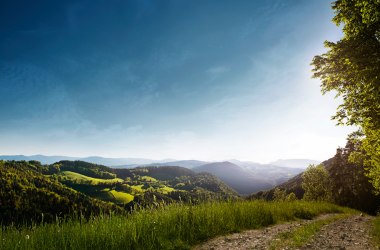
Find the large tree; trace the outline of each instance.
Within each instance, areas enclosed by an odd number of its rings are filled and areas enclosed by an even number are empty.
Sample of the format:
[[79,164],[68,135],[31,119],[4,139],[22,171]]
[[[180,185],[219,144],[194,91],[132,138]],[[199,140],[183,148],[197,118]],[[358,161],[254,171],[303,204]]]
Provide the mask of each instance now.
[[[373,194],[374,189],[366,175],[367,172],[363,166],[363,162],[364,160],[361,147],[361,141],[357,139],[358,133],[353,133],[349,135],[346,146],[342,148],[338,148],[335,156],[327,161],[327,167],[331,180],[333,193],[332,194],[332,199],[334,203],[344,206],[346,206],[364,211],[375,215],[380,204],[380,197]],[[349,158],[354,158],[354,161],[350,161]]]
[[312,64],[314,67],[314,77],[321,79],[322,83],[321,87],[323,93],[332,91],[336,91],[338,96],[342,97],[343,102],[338,108],[337,112],[333,119],[337,120],[339,124],[354,125],[358,126],[363,133],[362,143],[361,144],[366,155],[367,155],[365,163],[369,170],[368,175],[371,179],[373,185],[378,192],[380,192],[380,0],[338,0],[332,3],[332,7],[335,13],[333,20],[336,24],[342,27],[344,35],[341,40],[334,42],[325,41],[325,47],[328,49],[326,53],[314,57]]
[[332,193],[331,184],[331,180],[327,171],[322,164],[316,166],[311,164],[307,169],[302,176],[303,181],[302,183],[302,187],[305,191],[303,199],[311,201],[331,201]]

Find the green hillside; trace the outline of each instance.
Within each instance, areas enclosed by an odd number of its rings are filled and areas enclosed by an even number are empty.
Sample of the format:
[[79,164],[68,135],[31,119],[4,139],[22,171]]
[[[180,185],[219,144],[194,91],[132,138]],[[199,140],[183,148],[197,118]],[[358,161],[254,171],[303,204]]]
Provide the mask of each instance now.
[[118,182],[123,182],[123,180],[119,178],[108,179],[104,179],[91,177],[78,173],[70,171],[63,171],[58,174],[58,176],[64,177],[60,179],[63,181],[65,181],[70,180],[74,182],[81,183],[85,184],[85,183],[97,185],[101,183],[105,183],[110,184]]
[[4,161],[0,161],[0,220],[3,225],[11,223],[16,223],[50,221],[56,220],[57,216],[62,218],[66,216],[78,215],[88,218],[101,212],[107,213],[113,211],[121,213],[122,209],[113,204],[93,199],[62,184],[56,180],[45,176],[41,173],[46,169],[37,162],[32,161],[28,162],[22,161],[17,162],[13,161],[8,162]]
[[[358,146],[357,141],[349,137],[345,147],[337,149],[335,156],[323,162],[323,166],[327,170],[330,180],[331,190],[333,190],[331,200],[334,203],[342,206],[346,206],[363,211],[367,213],[374,214],[378,213],[378,211],[380,204],[380,196],[375,194],[375,190],[369,179],[366,175],[367,171],[368,171],[362,163],[352,162],[350,160],[350,155],[355,155],[360,149]],[[294,193],[299,199],[303,198],[305,192],[302,186],[303,181],[303,177],[302,173],[282,184],[272,189],[258,192],[249,196],[248,199],[258,199],[273,200],[275,189],[284,190],[287,194]]]
[[[150,204],[154,199],[167,202],[184,201],[198,202],[204,200],[217,200],[238,199],[237,193],[214,176],[205,173],[199,174],[185,168],[169,166],[155,167],[140,167],[132,169],[114,169],[99,165],[77,161],[73,162],[73,166],[71,166],[69,161],[64,161],[64,167],[62,167],[62,162],[47,166],[50,172],[51,177],[76,190],[94,198],[114,202],[117,204],[125,204],[134,200],[137,203]],[[108,179],[96,178],[84,175],[82,173],[91,171],[93,177],[97,173],[102,173],[103,176],[114,177]],[[54,166],[60,166],[57,172]]]
[[215,177],[209,174],[197,174],[190,170],[178,167],[148,167],[132,169],[113,169],[105,166],[79,161],[63,161],[49,165],[42,165],[36,161],[0,161],[0,205],[1,221],[5,224],[12,222],[26,220],[38,222],[43,220],[48,221],[54,220],[56,216],[63,217],[76,214],[87,217],[98,214],[102,211],[106,213],[113,211],[122,212],[122,206],[133,207],[137,204],[148,206],[159,203],[187,202],[196,203],[208,200],[225,200],[238,199],[236,192]]

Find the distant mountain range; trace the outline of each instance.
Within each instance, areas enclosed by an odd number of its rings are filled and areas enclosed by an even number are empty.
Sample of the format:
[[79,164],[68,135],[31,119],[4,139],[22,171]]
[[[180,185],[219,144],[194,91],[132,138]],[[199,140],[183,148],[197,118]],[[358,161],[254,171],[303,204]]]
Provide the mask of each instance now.
[[148,164],[145,166],[177,166],[191,169],[202,165],[208,164],[209,162],[194,160],[183,160],[179,161],[174,161],[168,162],[154,163]]
[[[156,160],[149,159],[143,158],[112,158],[96,156],[82,157],[58,156],[49,156],[37,154],[28,156],[24,155],[0,155],[0,159],[5,160],[14,160],[18,161],[23,160],[27,161],[34,160],[39,161],[43,164],[51,164],[63,160],[79,160],[88,162],[98,164],[115,167],[132,167],[141,165],[160,166],[177,166],[189,168],[192,168],[213,162],[208,162],[196,160],[176,160],[172,159]],[[306,168],[310,164],[317,164],[321,163],[318,161],[307,159],[280,159],[269,164],[262,164],[253,162],[243,161],[233,159],[227,161],[243,167],[252,166],[258,167],[262,166],[263,167],[270,165],[281,167],[294,168]]]
[[155,162],[161,163],[164,162],[173,161],[173,159],[166,159],[160,161],[142,158],[109,158],[96,156],[82,157],[57,156],[33,155],[29,156],[21,155],[0,155],[0,159],[5,160],[12,160],[19,161],[23,160],[27,161],[34,160],[41,162],[43,164],[51,164],[60,161],[64,160],[68,160],[73,161],[78,160],[101,165],[116,167],[135,167],[135,166],[151,164]]
[[301,168],[306,169],[310,164],[314,164],[316,165],[322,163],[319,161],[307,159],[280,159],[276,161],[269,163],[278,166],[293,168]]
[[237,191],[240,195],[245,195],[262,190],[270,189],[274,186],[284,182],[288,180],[303,171],[303,169],[287,168],[276,166],[269,164],[261,164],[250,162],[243,162],[236,160],[232,160],[233,163],[229,161],[221,162],[216,162],[194,167],[193,170],[197,172],[207,172],[216,176]]

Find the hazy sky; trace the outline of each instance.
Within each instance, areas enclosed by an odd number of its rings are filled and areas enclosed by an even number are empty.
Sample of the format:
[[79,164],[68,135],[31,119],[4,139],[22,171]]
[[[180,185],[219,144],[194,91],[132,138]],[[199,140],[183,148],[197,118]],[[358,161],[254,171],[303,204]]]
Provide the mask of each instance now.
[[330,119],[339,103],[333,95],[321,96],[318,80],[312,80],[310,63],[313,56],[324,51],[323,40],[337,40],[341,35],[340,29],[330,21],[333,15],[329,0],[227,0],[143,0],[15,1],[0,2],[0,154],[36,154],[80,156],[96,155],[112,157],[130,157],[220,160],[233,158],[265,162],[282,158],[307,158],[323,160],[333,156],[338,145],[343,146],[349,129],[337,126]]

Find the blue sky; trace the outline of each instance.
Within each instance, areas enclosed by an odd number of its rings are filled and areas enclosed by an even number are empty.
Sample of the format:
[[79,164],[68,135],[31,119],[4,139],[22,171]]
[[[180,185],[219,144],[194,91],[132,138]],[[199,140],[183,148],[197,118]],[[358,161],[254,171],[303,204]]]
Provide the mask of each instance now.
[[126,1],[110,0],[46,1],[1,1],[0,6],[0,154],[36,154],[81,156],[96,155],[112,157],[130,157],[220,160],[234,158],[264,162],[284,158],[307,158],[323,160],[333,156],[338,145],[343,146],[349,128],[337,127],[330,119],[339,103],[333,95],[321,96],[318,80],[311,80],[311,58],[324,51],[323,40],[339,40],[341,32],[331,21],[330,1],[312,0],[225,1],[145,0]]

